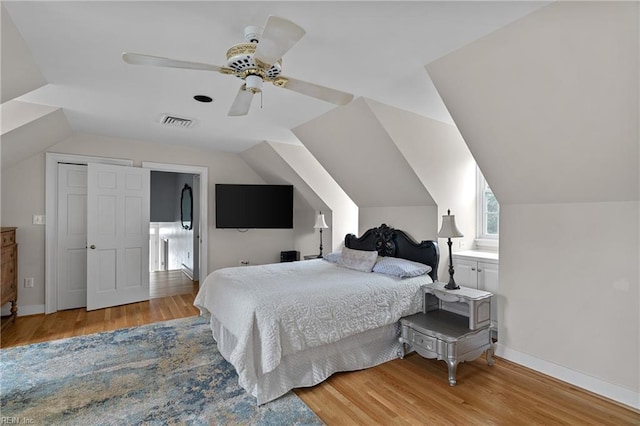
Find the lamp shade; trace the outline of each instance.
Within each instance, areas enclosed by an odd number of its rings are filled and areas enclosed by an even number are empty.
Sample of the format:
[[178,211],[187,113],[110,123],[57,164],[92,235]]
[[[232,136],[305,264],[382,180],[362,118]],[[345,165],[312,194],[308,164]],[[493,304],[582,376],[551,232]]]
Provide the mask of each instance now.
[[317,215],[316,221],[314,227],[314,229],[326,229],[329,227],[328,226],[325,221],[324,214],[321,213]]
[[449,210],[448,214],[442,216],[443,219],[441,228],[438,234],[438,237],[443,238],[452,238],[463,237],[463,235],[457,227],[455,223],[455,215],[451,215]]

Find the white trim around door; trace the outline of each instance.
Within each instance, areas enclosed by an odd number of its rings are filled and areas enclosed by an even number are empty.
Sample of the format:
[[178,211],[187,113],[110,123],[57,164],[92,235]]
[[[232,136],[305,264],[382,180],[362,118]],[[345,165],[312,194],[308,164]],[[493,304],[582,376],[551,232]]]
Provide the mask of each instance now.
[[199,166],[181,165],[142,161],[142,167],[150,169],[152,171],[157,171],[192,174],[200,176],[199,201],[200,214],[199,229],[199,273],[198,278],[201,283],[208,275],[208,231],[209,227],[208,204],[208,168]]
[[55,313],[58,309],[57,296],[57,243],[58,231],[57,227],[58,219],[57,215],[58,209],[58,199],[57,195],[58,181],[58,164],[63,163],[87,165],[90,162],[94,163],[120,165],[125,166],[133,166],[133,160],[98,157],[48,152],[45,156],[45,212],[46,216],[45,239],[45,314]]
[[[95,163],[128,166],[133,166],[135,161],[127,159],[119,159],[48,152],[45,157],[45,212],[46,216],[45,239],[45,314],[57,312],[57,233],[57,209],[58,163],[82,164],[86,165],[90,162]],[[199,278],[201,282],[208,274],[208,168],[206,167],[149,162],[143,162],[142,167],[152,170],[200,175],[200,247]]]

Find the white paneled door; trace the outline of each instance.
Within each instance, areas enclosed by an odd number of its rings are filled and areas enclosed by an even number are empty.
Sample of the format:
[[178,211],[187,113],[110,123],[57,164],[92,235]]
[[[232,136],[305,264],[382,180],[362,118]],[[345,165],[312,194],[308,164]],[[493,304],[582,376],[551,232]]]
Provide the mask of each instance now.
[[149,266],[150,174],[148,169],[90,163],[88,167],[87,226],[87,310],[91,310],[148,300],[149,296]]
[[87,211],[87,167],[82,165],[60,163],[58,167],[58,210],[57,269],[57,305],[60,310],[77,308],[86,306],[87,293],[86,289],[87,273],[86,245],[87,231],[86,215]]

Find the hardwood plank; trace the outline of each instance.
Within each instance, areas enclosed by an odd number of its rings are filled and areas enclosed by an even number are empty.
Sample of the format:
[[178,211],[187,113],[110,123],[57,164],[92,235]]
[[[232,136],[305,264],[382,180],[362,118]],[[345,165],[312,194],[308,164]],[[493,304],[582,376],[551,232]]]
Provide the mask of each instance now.
[[[546,424],[591,425],[640,425],[640,412],[497,357],[494,367],[488,366],[484,357],[458,365],[458,385],[452,388],[448,385],[446,364],[442,361],[430,360],[412,354],[402,359],[394,360],[370,369],[335,374],[324,382],[313,387],[294,390],[296,394],[328,425],[485,425]],[[54,314],[20,317],[0,335],[0,347],[4,348],[60,338],[139,325],[200,314],[192,304],[198,289],[192,286],[190,293],[164,297],[130,305],[120,306],[89,312],[83,309],[61,311]]]
[[[441,361],[424,359],[414,353],[402,360],[395,360],[370,369],[354,372],[335,374],[326,381],[310,389],[296,390],[296,394],[328,425],[341,424],[336,418],[349,418],[352,424],[452,424],[569,424],[640,425],[640,412],[502,359],[496,358],[496,364],[490,368],[483,357],[474,361],[461,364],[458,369],[458,385],[452,388],[448,385],[446,364]],[[335,389],[343,395],[347,402],[336,404],[334,398],[327,398],[327,388]],[[387,409],[394,409],[397,416],[381,415],[381,408],[372,409],[382,404]],[[345,412],[327,414],[328,407]],[[362,407],[368,407],[366,416],[361,415]]]

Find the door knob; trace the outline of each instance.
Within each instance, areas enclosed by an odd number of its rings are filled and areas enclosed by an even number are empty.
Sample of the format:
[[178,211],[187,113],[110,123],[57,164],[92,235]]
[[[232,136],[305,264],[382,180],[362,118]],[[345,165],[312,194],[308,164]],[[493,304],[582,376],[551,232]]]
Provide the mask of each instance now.
[[90,247],[90,249],[95,249],[96,247],[96,246],[92,244]]

